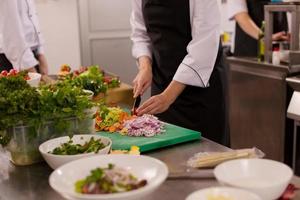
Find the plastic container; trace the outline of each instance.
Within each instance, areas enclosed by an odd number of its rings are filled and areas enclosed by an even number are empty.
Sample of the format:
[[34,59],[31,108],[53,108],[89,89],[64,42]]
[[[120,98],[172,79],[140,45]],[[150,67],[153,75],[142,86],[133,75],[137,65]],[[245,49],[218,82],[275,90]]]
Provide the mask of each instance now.
[[39,162],[43,160],[40,154],[38,149],[40,144],[48,140],[56,137],[65,136],[71,136],[77,134],[91,134],[95,133],[95,123],[93,117],[94,113],[90,110],[84,119],[72,118],[67,118],[63,120],[59,121],[54,121],[48,122],[41,126],[37,128],[32,126],[18,126],[12,127],[7,130],[5,134],[11,139],[6,147],[11,154],[11,161],[16,165],[30,165]]
[[280,65],[280,55],[279,46],[278,48],[274,48],[272,54],[272,64],[275,65]]

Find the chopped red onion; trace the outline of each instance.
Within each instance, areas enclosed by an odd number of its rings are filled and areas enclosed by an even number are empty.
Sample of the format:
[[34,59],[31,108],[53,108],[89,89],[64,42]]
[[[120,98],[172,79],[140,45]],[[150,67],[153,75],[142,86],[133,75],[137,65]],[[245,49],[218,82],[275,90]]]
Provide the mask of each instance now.
[[144,116],[138,117],[134,119],[130,120],[124,122],[124,128],[128,129],[127,130],[127,135],[130,136],[141,137],[139,136],[152,137],[159,134],[160,134],[164,132],[163,127],[164,127],[164,123],[158,120],[158,118],[152,115],[146,114]]

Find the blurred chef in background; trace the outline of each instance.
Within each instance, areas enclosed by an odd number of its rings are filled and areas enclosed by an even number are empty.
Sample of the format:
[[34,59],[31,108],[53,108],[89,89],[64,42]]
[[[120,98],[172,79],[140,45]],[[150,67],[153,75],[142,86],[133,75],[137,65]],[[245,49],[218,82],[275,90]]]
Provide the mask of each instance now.
[[27,70],[33,72],[37,71],[42,74],[48,74],[48,67],[43,48],[43,40],[41,35],[36,11],[35,7],[34,0],[0,0],[0,11],[1,15],[0,26],[0,71],[5,70],[9,71],[11,69],[23,70]]
[[[264,20],[264,6],[271,2],[270,0],[228,0],[227,2],[229,18],[233,19],[237,22],[236,25],[235,42],[234,51],[234,55],[236,56],[257,57],[258,43],[257,41],[262,33],[261,27]],[[287,33],[288,29],[287,17],[285,13],[276,13],[274,20],[274,29],[273,40],[288,40],[289,37]]]
[[133,54],[138,62],[139,71],[133,82],[134,88],[134,96],[142,95],[151,85],[151,93],[152,97],[137,109],[137,115],[147,114],[155,114],[162,120],[174,124],[201,132],[206,137],[221,144],[228,145],[229,141],[226,133],[225,106],[225,67],[223,62],[221,45],[220,40],[220,15],[217,0],[191,0],[187,1],[179,0],[132,0],[133,10],[131,19],[133,47]]

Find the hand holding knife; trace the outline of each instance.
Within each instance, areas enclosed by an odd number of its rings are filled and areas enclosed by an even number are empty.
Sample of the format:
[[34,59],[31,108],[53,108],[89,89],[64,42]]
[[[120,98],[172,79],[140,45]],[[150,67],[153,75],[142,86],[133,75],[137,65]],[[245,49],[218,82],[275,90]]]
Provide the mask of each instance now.
[[133,106],[131,110],[131,115],[136,115],[137,114],[136,111],[139,106],[140,106],[141,100],[141,96],[139,95],[135,98]]

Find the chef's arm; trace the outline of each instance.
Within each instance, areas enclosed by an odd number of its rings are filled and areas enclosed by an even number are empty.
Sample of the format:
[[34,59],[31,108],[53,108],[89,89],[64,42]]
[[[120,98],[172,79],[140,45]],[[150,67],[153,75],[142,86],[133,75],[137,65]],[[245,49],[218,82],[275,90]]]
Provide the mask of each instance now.
[[221,22],[219,9],[217,0],[200,0],[202,1],[195,0],[194,3],[193,10],[191,14],[192,18],[192,39],[187,47],[187,54],[178,68],[173,78],[174,81],[180,82],[186,85],[190,85],[198,87],[208,87],[211,74],[215,65],[219,49],[220,43]]
[[249,15],[248,12],[240,12],[234,16],[234,18],[239,25],[245,33],[246,33],[253,38],[257,40],[258,40],[260,34],[262,33],[260,29],[254,22]]
[[18,7],[17,0],[3,0],[1,3],[0,10],[1,16],[3,20],[1,21],[2,25],[3,49],[4,53],[9,60],[12,64],[14,68],[21,70],[35,71],[34,66],[38,65],[38,61],[35,59],[30,47],[26,42],[23,29],[21,23],[18,12]]
[[[254,22],[249,15],[248,12],[240,12],[235,15],[234,18],[239,25],[245,33],[246,33],[253,38],[257,40],[259,39],[259,35],[263,33],[262,32],[260,29]],[[273,41],[282,40],[289,40],[289,36],[286,32],[282,31],[282,32],[275,33],[272,35],[272,39]]]
[[177,98],[183,91],[186,87],[186,85],[180,82],[173,80],[169,85],[164,91],[162,94],[166,99],[166,101],[170,103],[170,104],[174,103],[174,102]]
[[132,30],[131,39],[133,43],[132,53],[134,57],[135,57],[137,61],[138,69],[139,70],[137,75],[133,81],[133,89],[134,97],[137,97],[139,95],[143,95],[146,90],[150,87],[152,80],[152,49],[150,39],[147,33],[144,20],[142,13],[142,0],[132,0],[132,12],[130,20]]

